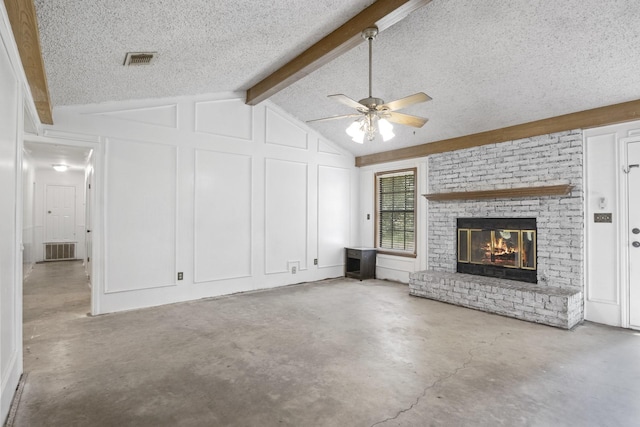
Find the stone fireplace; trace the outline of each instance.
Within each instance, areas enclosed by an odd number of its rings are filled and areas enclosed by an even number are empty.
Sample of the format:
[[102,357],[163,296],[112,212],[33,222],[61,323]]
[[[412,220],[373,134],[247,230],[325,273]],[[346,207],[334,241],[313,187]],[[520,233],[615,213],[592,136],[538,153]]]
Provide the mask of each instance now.
[[[568,131],[553,134],[431,155],[428,160],[428,192],[428,196],[427,223],[428,270],[414,273],[410,277],[410,294],[569,329],[583,319],[582,297],[583,285],[583,220],[582,157],[582,131]],[[481,223],[468,222],[479,219]]]

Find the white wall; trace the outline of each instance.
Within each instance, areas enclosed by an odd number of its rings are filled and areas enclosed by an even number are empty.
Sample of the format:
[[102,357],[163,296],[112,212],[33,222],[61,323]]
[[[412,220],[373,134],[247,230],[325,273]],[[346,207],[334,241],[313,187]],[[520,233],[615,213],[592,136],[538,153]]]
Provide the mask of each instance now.
[[22,255],[23,269],[23,278],[27,277],[31,271],[36,260],[35,247],[36,249],[35,238],[35,168],[33,160],[26,150],[23,150],[22,171],[23,198],[22,227],[22,239],[23,251]]
[[[585,319],[615,326],[628,327],[628,289],[626,281],[627,273],[626,253],[627,249],[625,224],[625,195],[623,189],[626,177],[623,171],[624,160],[623,139],[630,137],[640,137],[640,121],[584,130],[585,172],[586,274]],[[594,213],[612,213],[612,223],[594,223]],[[604,197],[604,207],[600,204]]]
[[22,202],[21,183],[22,179],[23,121],[24,108],[23,97],[25,79],[11,32],[4,4],[0,2],[0,196],[3,200],[0,204],[0,423],[4,423],[22,371],[22,264],[21,250],[22,230]]
[[[352,155],[338,148],[268,101],[254,107],[246,106],[238,94],[215,94],[194,97],[58,108],[54,112],[55,126],[45,129],[45,135],[54,139],[71,138],[97,142],[95,169],[97,207],[93,214],[94,264],[93,286],[93,313],[103,313],[343,276],[344,247],[360,242],[357,222],[359,177]],[[184,280],[177,281],[177,272],[183,272]]]
[[[50,168],[44,168],[40,167],[35,170],[35,198],[34,211],[35,215],[34,226],[34,254],[36,262],[44,261],[44,245],[46,233],[46,200],[47,186],[51,185],[70,186],[75,188],[75,223],[76,259],[83,259],[85,250],[85,215],[84,192],[85,172],[81,170],[68,170],[64,172],[58,172]],[[25,183],[25,192],[27,189],[27,183]]]
[[426,200],[422,195],[427,193],[427,158],[420,158],[407,161],[394,162],[370,166],[361,168],[360,175],[360,211],[358,219],[362,235],[361,246],[373,248],[375,244],[375,173],[417,167],[417,186],[416,227],[416,258],[407,257],[384,254],[377,254],[376,261],[376,278],[400,281],[404,283],[409,283],[409,273],[427,269],[427,205]]

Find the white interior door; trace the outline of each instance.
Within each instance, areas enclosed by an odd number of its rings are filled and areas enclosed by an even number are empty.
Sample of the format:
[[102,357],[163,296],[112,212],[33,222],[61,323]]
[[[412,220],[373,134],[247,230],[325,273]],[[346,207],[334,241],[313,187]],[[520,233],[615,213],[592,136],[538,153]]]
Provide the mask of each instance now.
[[628,199],[628,231],[629,257],[628,261],[629,269],[629,319],[630,327],[636,329],[640,329],[640,141],[638,142],[630,142],[627,146],[627,163],[628,191],[627,195]]
[[76,201],[75,186],[48,185],[46,189],[46,205],[45,209],[46,227],[46,232],[45,241],[49,243],[52,242],[75,242],[75,219]]

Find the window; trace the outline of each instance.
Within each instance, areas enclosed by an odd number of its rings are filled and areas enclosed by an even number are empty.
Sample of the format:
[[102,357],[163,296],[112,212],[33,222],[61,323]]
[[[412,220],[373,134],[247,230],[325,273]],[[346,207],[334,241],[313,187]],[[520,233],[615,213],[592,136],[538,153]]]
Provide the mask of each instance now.
[[376,246],[380,253],[390,253],[407,256],[415,256],[415,218],[416,196],[416,168],[403,170],[376,173]]

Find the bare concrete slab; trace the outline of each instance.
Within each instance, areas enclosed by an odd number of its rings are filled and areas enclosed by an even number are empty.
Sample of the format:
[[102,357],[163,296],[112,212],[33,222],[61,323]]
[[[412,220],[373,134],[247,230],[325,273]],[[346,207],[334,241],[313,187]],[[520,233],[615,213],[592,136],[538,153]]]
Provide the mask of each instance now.
[[568,331],[409,296],[407,285],[377,280],[336,279],[266,291],[88,318],[89,293],[80,263],[39,264],[25,283],[25,370],[29,373],[15,421],[15,426],[322,426],[523,425],[556,426],[637,425],[640,415],[640,335],[636,332],[585,323]]

